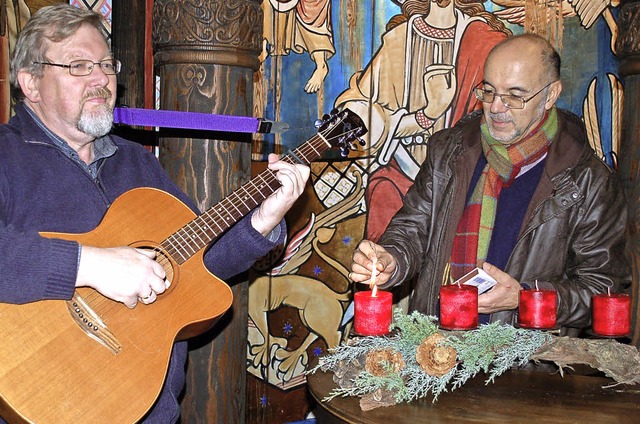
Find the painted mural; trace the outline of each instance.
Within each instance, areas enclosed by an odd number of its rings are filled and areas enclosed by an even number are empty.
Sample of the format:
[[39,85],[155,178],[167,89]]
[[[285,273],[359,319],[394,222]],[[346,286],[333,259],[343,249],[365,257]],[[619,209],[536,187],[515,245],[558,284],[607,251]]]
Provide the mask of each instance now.
[[316,67],[304,85],[304,91],[308,93],[314,93],[319,90],[329,71],[327,60],[335,54],[331,21],[331,0],[269,0],[262,3],[264,16],[264,45],[263,60],[267,55],[276,56],[281,56],[293,53],[302,54],[307,53]]
[[[400,205],[424,158],[429,137],[437,130],[449,127],[461,117],[480,106],[471,89],[482,80],[482,66],[490,48],[511,34],[534,31],[548,38],[561,52],[564,91],[559,106],[582,116],[589,131],[589,141],[602,159],[616,168],[619,143],[623,85],[616,75],[617,3],[600,0],[543,1],[535,0],[394,0],[367,2],[352,0],[263,0],[265,27],[263,61],[256,87],[256,114],[289,123],[289,132],[260,140],[253,152],[256,161],[271,151],[283,153],[310,137],[315,131],[314,122],[330,109],[347,107],[362,117],[369,131],[365,137],[366,147],[343,158],[336,154],[312,165],[312,183],[289,222],[292,232],[280,263],[273,269],[259,271],[249,290],[250,332],[247,354],[248,369],[262,388],[253,391],[254,416],[274,416],[291,404],[292,394],[299,390],[298,402],[304,402],[304,373],[310,360],[345,339],[351,329],[351,296],[354,289],[347,277],[352,251],[362,238],[377,240]],[[396,293],[394,298],[402,307],[408,293]]]

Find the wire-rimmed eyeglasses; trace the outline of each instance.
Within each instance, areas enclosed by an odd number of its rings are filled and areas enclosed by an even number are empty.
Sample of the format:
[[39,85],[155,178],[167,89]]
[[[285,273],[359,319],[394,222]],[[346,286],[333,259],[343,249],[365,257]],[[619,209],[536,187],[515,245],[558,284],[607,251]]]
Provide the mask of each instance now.
[[87,59],[73,60],[68,64],[63,64],[47,62],[32,62],[36,64],[54,66],[65,68],[67,68],[71,76],[85,76],[89,75],[93,72],[95,65],[98,65],[104,74],[109,75],[115,75],[119,73],[121,69],[121,61],[114,59],[105,59],[99,62],[94,62]]
[[523,109],[527,103],[551,85],[555,80],[546,85],[541,89],[527,98],[515,95],[501,94],[486,90],[479,87],[483,82],[479,83],[473,90],[477,99],[485,103],[493,103],[493,102],[497,96],[505,107],[511,109]]

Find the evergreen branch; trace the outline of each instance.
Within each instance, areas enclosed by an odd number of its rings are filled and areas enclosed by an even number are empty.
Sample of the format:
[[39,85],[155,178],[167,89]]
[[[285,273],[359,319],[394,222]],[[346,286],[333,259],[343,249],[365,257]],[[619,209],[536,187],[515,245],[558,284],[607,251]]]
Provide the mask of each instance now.
[[[437,318],[416,312],[407,315],[397,308],[394,313],[394,323],[391,327],[393,336],[372,336],[350,339],[349,343],[330,349],[327,355],[320,358],[319,364],[307,373],[313,373],[320,369],[330,371],[352,367],[356,375],[349,382],[333,390],[324,400],[328,401],[338,396],[363,396],[381,390],[392,392],[397,402],[406,402],[432,395],[434,403],[440,394],[460,387],[481,372],[488,375],[486,385],[515,365],[523,365],[551,336],[544,332],[533,330],[517,329],[512,326],[495,323],[480,326],[475,330],[460,332],[446,332],[438,329]],[[426,338],[438,332],[445,336],[443,343],[455,349],[458,363],[446,374],[440,377],[427,374],[416,361],[416,350]],[[386,363],[382,364],[387,372],[384,376],[375,376],[364,369],[364,359],[370,351],[382,349],[391,349],[401,354],[405,364],[404,368],[394,372],[391,364]]]

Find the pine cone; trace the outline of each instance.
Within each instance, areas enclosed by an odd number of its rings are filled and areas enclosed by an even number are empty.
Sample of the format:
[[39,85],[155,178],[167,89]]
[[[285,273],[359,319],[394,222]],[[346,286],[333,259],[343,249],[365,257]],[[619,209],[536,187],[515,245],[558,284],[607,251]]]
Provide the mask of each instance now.
[[422,369],[428,374],[433,376],[440,377],[448,373],[452,368],[456,366],[456,361],[457,353],[453,347],[440,345],[445,338],[442,334],[435,333],[425,339],[416,350],[416,360]]
[[365,369],[371,374],[378,377],[383,376],[400,371],[404,368],[405,363],[400,353],[390,348],[386,348],[384,349],[375,349],[367,353],[365,365]]

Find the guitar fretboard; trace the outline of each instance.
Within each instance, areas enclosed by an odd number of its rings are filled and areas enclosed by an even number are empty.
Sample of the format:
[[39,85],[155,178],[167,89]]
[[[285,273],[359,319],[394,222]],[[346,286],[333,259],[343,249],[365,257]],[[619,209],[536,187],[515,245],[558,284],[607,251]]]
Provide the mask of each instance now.
[[[174,258],[180,265],[218,237],[254,209],[279,188],[280,184],[276,177],[276,173],[267,168],[250,181],[239,188],[202,214],[177,231],[161,243],[161,248]],[[331,143],[321,134],[317,134],[281,159],[291,164],[300,163],[308,165],[332,147]]]

